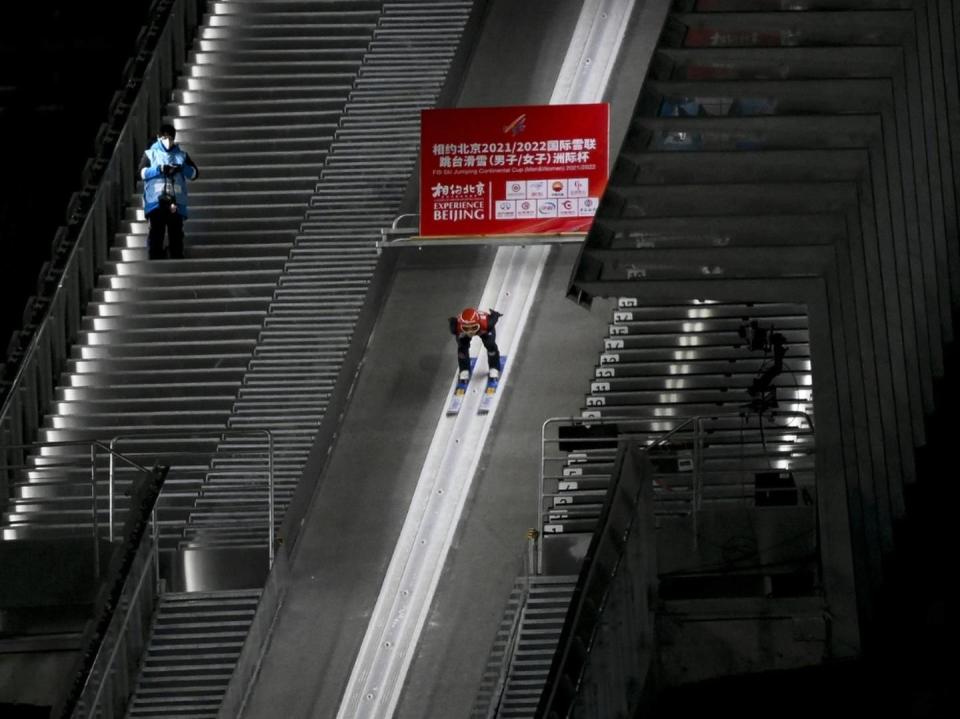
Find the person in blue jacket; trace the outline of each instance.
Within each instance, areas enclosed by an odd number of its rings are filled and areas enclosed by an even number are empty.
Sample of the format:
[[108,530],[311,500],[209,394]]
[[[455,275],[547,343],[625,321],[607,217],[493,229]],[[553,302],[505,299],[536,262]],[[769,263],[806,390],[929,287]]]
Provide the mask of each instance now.
[[138,171],[143,182],[143,197],[144,211],[149,224],[148,245],[150,259],[162,259],[168,256],[164,246],[164,237],[168,236],[169,258],[183,259],[184,232],[183,226],[186,219],[188,202],[187,181],[196,179],[199,174],[198,167],[189,156],[175,141],[176,130],[171,124],[165,124],[160,127],[157,139],[144,153]]

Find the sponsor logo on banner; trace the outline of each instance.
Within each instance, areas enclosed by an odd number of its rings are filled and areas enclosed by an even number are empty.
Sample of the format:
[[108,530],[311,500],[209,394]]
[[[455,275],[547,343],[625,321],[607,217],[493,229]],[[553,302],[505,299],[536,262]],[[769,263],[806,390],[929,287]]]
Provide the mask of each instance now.
[[526,183],[527,182],[515,180],[506,182],[506,199],[523,199],[527,197],[526,192],[527,192]]
[[589,181],[584,178],[575,178],[567,180],[567,197],[578,198],[588,197],[589,191]]
[[578,216],[591,216],[595,215],[597,209],[598,203],[595,198],[587,197],[589,198],[583,198],[578,200]]
[[516,201],[516,215],[517,219],[535,219],[537,216],[537,201],[533,200],[526,199]]
[[549,180],[547,184],[548,188],[548,197],[557,198],[567,197],[567,188],[566,181],[561,179],[556,179],[554,180]]
[[531,180],[527,182],[527,197],[533,199],[545,199],[548,197],[547,182],[546,180]]
[[558,215],[557,200],[537,200],[537,218],[548,218],[557,217]]
[[516,202],[513,200],[498,200],[496,203],[496,213],[495,215],[497,219],[514,219],[516,216]]
[[574,217],[579,216],[578,203],[578,199],[565,198],[557,199],[558,207],[558,217]]

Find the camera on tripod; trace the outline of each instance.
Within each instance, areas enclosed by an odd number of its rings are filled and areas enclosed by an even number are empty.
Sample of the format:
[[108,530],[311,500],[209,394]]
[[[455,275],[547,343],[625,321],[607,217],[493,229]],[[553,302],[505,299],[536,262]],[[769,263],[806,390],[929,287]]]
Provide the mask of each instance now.
[[777,406],[776,387],[772,385],[773,379],[783,371],[783,359],[787,350],[784,336],[776,331],[773,325],[768,328],[762,328],[757,320],[742,323],[738,330],[738,335],[745,340],[750,350],[762,352],[766,355],[773,354],[773,364],[763,370],[755,377],[747,391],[751,398],[750,407],[756,411],[760,412]]

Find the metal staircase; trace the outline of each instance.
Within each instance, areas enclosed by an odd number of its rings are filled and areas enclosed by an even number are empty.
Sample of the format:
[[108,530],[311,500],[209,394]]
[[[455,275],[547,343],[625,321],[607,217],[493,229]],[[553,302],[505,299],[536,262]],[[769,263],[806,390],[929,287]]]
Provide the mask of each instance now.
[[[379,233],[397,214],[418,153],[420,110],[435,105],[472,9],[472,1],[414,2],[387,2],[350,94],[318,183],[274,291],[227,425],[232,429],[269,429],[276,440],[274,468],[277,513],[281,516],[291,498],[338,375],[376,263]],[[185,531],[183,547],[263,546],[266,542],[263,487],[236,480],[243,474],[243,458],[222,461],[209,473]]]
[[[160,506],[165,547],[180,536],[183,521],[210,466],[210,458],[228,418],[256,344],[274,290],[333,139],[333,135],[380,12],[380,1],[292,0],[282,2],[212,2],[167,112],[178,130],[178,140],[201,166],[200,178],[192,184],[185,261],[146,261],[146,226],[138,195],[131,196],[126,222],[101,277],[39,440],[45,445],[30,458],[4,521],[5,538],[81,531],[90,524],[89,461],[85,447],[51,447],[52,442],[125,436],[119,448],[128,456],[172,465]],[[248,463],[262,464],[263,441],[232,437]],[[131,472],[117,468],[119,503]]]
[[161,598],[150,639],[127,715],[131,718],[191,717],[195,719],[217,716],[221,697],[231,675],[256,609],[260,591],[254,590],[210,593],[166,593]]
[[577,580],[577,576],[532,576],[519,579],[511,594],[494,642],[471,715],[472,719],[486,719],[490,717],[533,717],[549,670]]
[[[696,510],[756,506],[758,473],[789,472],[798,491],[806,492],[811,502],[815,492],[813,431],[805,417],[813,414],[806,310],[802,306],[780,303],[723,303],[696,301],[686,305],[639,306],[634,298],[620,298],[581,415],[579,439],[551,437],[544,449],[543,544],[548,572],[554,554],[565,555],[575,543],[584,549],[604,502],[617,448],[609,440],[605,447],[591,446],[590,427],[603,426],[612,431],[606,436],[624,434],[655,439],[691,417],[702,417],[707,439],[695,448],[688,436],[677,438],[666,453],[661,450],[657,461],[664,471],[658,477],[654,492],[658,515],[690,516]],[[771,327],[787,341],[783,373],[776,378],[777,407],[758,412],[757,397],[748,391],[758,376],[774,362],[769,352],[751,351],[745,334],[751,320],[768,333]]]

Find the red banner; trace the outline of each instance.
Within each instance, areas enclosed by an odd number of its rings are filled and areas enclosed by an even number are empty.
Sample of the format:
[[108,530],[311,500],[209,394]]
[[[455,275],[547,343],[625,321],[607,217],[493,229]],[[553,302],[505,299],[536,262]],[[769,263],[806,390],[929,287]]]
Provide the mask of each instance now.
[[607,104],[586,104],[425,110],[421,114],[420,236],[467,236],[585,232],[590,226],[607,181],[609,122],[609,109]]

